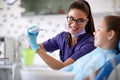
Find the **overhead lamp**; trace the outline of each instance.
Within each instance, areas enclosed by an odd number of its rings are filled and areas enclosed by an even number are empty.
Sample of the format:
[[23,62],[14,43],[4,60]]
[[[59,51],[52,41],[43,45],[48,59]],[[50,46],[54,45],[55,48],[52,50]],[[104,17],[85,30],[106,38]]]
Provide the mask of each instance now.
[[17,0],[6,0],[7,4],[9,5],[13,5]]

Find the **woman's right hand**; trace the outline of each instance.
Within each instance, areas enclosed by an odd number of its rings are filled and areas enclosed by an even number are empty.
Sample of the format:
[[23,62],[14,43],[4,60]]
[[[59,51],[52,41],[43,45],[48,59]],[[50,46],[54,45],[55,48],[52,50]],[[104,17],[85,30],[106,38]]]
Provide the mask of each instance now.
[[33,33],[29,32],[30,29],[36,27],[34,26],[31,27],[27,29],[27,34],[29,41],[29,43],[32,49],[36,51],[36,50],[40,48],[40,47],[37,43],[37,41],[36,43],[37,37],[39,32],[35,32]]

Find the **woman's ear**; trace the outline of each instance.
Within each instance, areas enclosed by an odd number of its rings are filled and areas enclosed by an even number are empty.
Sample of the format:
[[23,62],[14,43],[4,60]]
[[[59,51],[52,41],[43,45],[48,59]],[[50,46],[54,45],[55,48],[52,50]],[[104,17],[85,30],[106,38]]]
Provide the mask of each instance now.
[[112,29],[110,32],[109,30],[108,36],[108,40],[110,40],[114,38],[115,34],[115,33]]
[[88,17],[85,23],[85,25],[87,25],[89,20]]

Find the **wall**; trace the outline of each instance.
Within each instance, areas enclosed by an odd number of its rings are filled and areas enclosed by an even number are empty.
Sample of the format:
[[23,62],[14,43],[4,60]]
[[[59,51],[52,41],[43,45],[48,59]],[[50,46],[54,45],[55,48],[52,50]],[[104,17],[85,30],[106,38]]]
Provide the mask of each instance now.
[[[25,17],[21,16],[21,13],[26,10],[20,7],[21,2],[22,1],[18,0],[17,1],[15,4],[11,5],[6,5],[8,4],[4,1],[6,0],[0,0],[0,36],[11,37],[13,37],[16,41],[23,40],[19,38],[26,36],[25,35],[26,33],[26,29],[27,27],[35,25],[41,27],[39,28],[45,29],[39,33],[38,40],[36,41],[40,42],[44,41],[56,35],[56,34],[66,30],[65,28],[66,22],[66,14],[60,15],[47,15],[31,16],[23,16]],[[93,14],[94,21],[95,23],[95,27],[97,28],[99,22],[102,17],[106,15],[110,14],[112,13],[96,13],[98,14]]]
[[[20,7],[21,2],[22,1],[18,0],[17,1],[15,4],[11,5],[6,5],[8,4],[4,1],[6,0],[0,0],[0,36],[11,37],[12,37],[17,41],[24,40],[19,38],[26,36],[25,35],[26,33],[26,29],[27,27],[35,25],[40,27],[41,29],[45,29],[39,33],[37,41],[40,42],[44,41],[56,35],[56,34],[66,30],[65,28],[66,22],[66,14],[60,15],[59,14],[53,15],[46,15],[30,16],[23,16],[25,17],[21,16],[21,14],[24,10],[25,12],[25,9]],[[95,23],[95,27],[97,28],[99,22],[102,17],[106,15],[110,14],[112,13],[96,13],[98,14],[93,14],[94,21]]]
[[[56,35],[56,34],[61,32],[62,31],[66,31],[65,27],[66,23],[66,14],[60,15],[45,15],[33,16],[29,16],[23,17],[21,16],[21,12],[22,12],[25,10],[19,6],[21,4],[20,0],[16,0],[18,1],[13,5],[7,5],[5,1],[6,0],[0,0],[0,36],[9,37],[13,37],[16,41],[17,42],[23,39],[19,39],[23,37],[24,37],[26,33],[26,29],[27,27],[35,25],[40,27],[41,29],[45,29],[44,30],[40,32],[38,37],[37,41],[40,42],[44,41]],[[93,14],[93,15],[94,18],[96,29],[101,18],[106,15],[111,14],[112,13],[103,13],[99,14]],[[54,54],[54,56],[57,57],[58,60],[59,58],[55,51]],[[35,61],[36,63],[36,64],[40,64],[42,62],[37,62],[39,60]],[[36,56],[37,59],[40,59],[38,58],[40,57]]]

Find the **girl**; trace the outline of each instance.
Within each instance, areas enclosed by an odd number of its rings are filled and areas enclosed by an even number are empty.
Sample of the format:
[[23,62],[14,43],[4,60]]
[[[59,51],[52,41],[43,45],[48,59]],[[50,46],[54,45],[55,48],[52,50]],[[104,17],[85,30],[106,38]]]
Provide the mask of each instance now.
[[94,70],[96,75],[100,69],[105,63],[106,62],[112,58],[115,57],[118,52],[117,46],[120,40],[120,16],[119,16],[107,15],[109,16],[105,16],[101,21],[99,25],[98,30],[95,31],[94,34],[95,37],[94,44],[97,48],[88,54],[80,58],[74,63],[61,69],[61,71],[65,71],[73,73],[75,75],[75,79],[73,80],[89,80],[88,76],[93,73],[92,72],[92,70],[93,72]]

